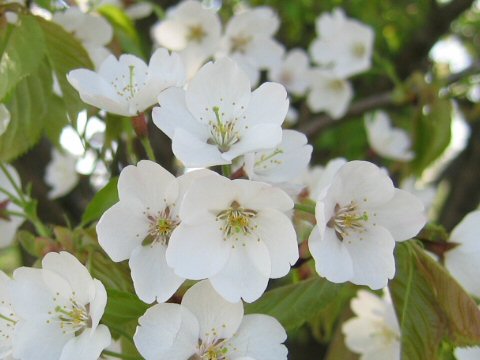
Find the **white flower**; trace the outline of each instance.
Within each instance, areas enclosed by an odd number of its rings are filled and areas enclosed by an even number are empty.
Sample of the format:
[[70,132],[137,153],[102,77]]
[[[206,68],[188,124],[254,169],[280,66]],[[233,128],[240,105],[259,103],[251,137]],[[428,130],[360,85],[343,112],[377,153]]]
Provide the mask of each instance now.
[[[4,172],[0,168],[0,248],[10,245],[13,241],[18,227],[24,222],[24,218],[21,216],[10,214],[8,212],[22,213],[22,208],[13,202],[10,196],[18,196],[14,187]],[[4,164],[8,172],[12,179],[18,187],[21,186],[20,177],[14,168],[8,164]]]
[[160,106],[153,109],[153,121],[172,141],[173,153],[188,167],[204,167],[231,163],[234,158],[257,150],[273,148],[280,143],[282,134],[281,125],[285,118],[289,105],[285,89],[282,85],[274,83],[265,83],[252,93],[247,75],[231,60],[224,57],[214,63],[210,62],[203,66],[189,84],[187,90],[172,88],[163,91],[158,98]]
[[296,109],[292,106],[290,106],[285,118],[285,125],[291,126],[295,125],[298,121],[299,114],[297,109]]
[[336,174],[330,186],[322,198],[318,199],[315,212],[317,223],[309,238],[309,248],[316,262],[316,270],[322,276],[335,283],[349,281],[355,284],[368,286],[373,289],[385,288],[389,279],[393,278],[395,271],[393,252],[395,242],[409,239],[416,235],[426,222],[423,205],[416,197],[405,191],[394,188],[392,181],[384,171],[371,163],[363,161],[352,161],[344,165]]
[[480,357],[480,347],[476,346],[477,347],[461,348],[456,348],[454,352],[455,358],[458,360],[478,360]]
[[147,360],[199,360],[204,359],[227,360],[247,360],[251,359],[264,360],[287,360],[287,348],[282,344],[286,339],[286,332],[277,320],[270,316],[257,314],[244,316],[243,306],[241,302],[231,303],[226,301],[218,295],[207,281],[203,281],[196,284],[186,292],[180,305],[168,303],[158,304],[148,309],[144,315],[139,318],[139,325],[134,336],[134,342],[141,355]]
[[18,319],[12,306],[8,289],[11,279],[2,271],[0,271],[0,359],[10,358],[12,352],[13,340],[16,323]]
[[411,146],[411,142],[407,132],[405,130],[398,128],[391,127],[391,121],[387,113],[383,111],[378,111],[368,114],[365,118],[365,126],[369,143],[374,151],[383,157],[395,160],[408,161],[414,159],[414,153],[410,150]]
[[52,20],[60,25],[69,32],[70,32],[84,45],[97,69],[110,53],[105,47],[106,45],[110,43],[113,37],[113,28],[104,18],[98,15],[88,14],[83,12],[77,7],[71,7],[62,12],[58,12],[54,13]]
[[145,18],[149,16],[153,11],[153,7],[151,3],[146,1],[142,1],[142,2],[133,3],[125,8],[125,13],[133,20],[137,20]]
[[437,193],[437,188],[432,185],[423,184],[417,179],[412,176],[402,180],[400,184],[400,188],[409,192],[413,194],[417,197],[422,201],[427,212],[432,206],[435,200]]
[[309,197],[314,200],[318,199],[324,196],[325,192],[331,184],[334,177],[337,172],[347,161],[346,159],[342,158],[334,158],[327,163],[325,167],[321,166],[315,166],[307,170],[303,176],[301,182],[305,184],[308,191]]
[[375,34],[372,28],[356,20],[347,18],[342,9],[337,9],[330,13],[323,14],[316,20],[316,28],[318,37],[312,44],[310,48],[310,52],[314,61],[320,65],[325,66],[334,71],[340,77],[345,78],[367,70],[371,67],[371,58],[373,50],[374,40]]
[[61,197],[69,193],[77,184],[79,180],[79,176],[76,171],[76,167],[77,159],[73,156],[66,153],[61,154],[58,150],[54,149],[52,151],[52,158],[49,164],[47,165],[45,173],[45,180],[46,184],[53,188],[48,193],[48,199],[53,199]]
[[339,77],[335,73],[317,68],[310,71],[311,90],[308,95],[307,100],[307,104],[312,111],[317,112],[324,111],[335,120],[343,116],[347,111],[353,96],[353,90],[351,84],[347,81]]
[[393,360],[400,359],[400,329],[388,291],[385,289],[383,299],[365,290],[359,290],[355,299],[351,300],[351,309],[357,316],[345,322],[342,326],[342,331],[345,336],[345,342],[348,348],[357,353],[361,354],[360,360]]
[[310,83],[309,78],[310,67],[309,64],[309,58],[306,52],[303,49],[297,48],[289,51],[285,58],[280,62],[273,65],[269,72],[269,78],[273,81],[278,82],[285,86],[287,90],[294,95],[299,96],[304,95]]
[[449,241],[458,244],[458,245],[444,254],[444,260],[445,266],[450,272],[468,292],[480,298],[480,284],[479,280],[480,274],[480,270],[479,266],[480,260],[480,230],[479,226],[480,222],[480,210],[476,210],[466,215],[462,221],[452,230]]
[[176,275],[166,262],[165,253],[168,247],[171,234],[181,221],[178,214],[183,194],[192,180],[205,175],[208,171],[196,171],[185,174],[177,179],[159,165],[151,161],[144,160],[139,162],[137,166],[128,166],[122,170],[118,184],[119,202],[105,212],[97,225],[97,231],[99,243],[109,256],[116,262],[128,259],[135,290],[140,299],[148,303],[156,301],[163,302],[169,299],[185,280]]
[[144,111],[155,103],[158,95],[163,90],[172,86],[182,86],[185,80],[183,64],[177,54],[169,54],[166,49],[157,49],[151,58],[148,66],[140,59],[132,55],[122,55],[118,60],[112,55],[105,60],[100,67],[98,73],[85,69],[72,70],[67,76],[68,81],[80,94],[81,99],[86,103],[115,114],[127,116],[134,116]]
[[245,180],[230,180],[218,174],[197,179],[192,185],[185,195],[180,212],[181,223],[172,234],[166,256],[167,262],[180,277],[196,280],[209,278],[214,288],[228,301],[235,302],[242,298],[249,303],[258,299],[266,289],[269,278],[278,278],[287,274],[298,258],[298,251],[295,231],[291,222],[285,213],[293,208],[293,202],[283,191],[268,184]]
[[19,319],[16,325],[14,340],[13,356],[25,360],[97,360],[100,354],[111,342],[110,332],[105,325],[99,325],[107,300],[106,290],[100,281],[92,278],[85,267],[72,255],[66,252],[48,253],[42,260],[42,269],[22,267],[15,270],[9,290],[13,307]]
[[307,144],[307,139],[304,134],[294,130],[283,130],[282,142],[278,146],[273,149],[265,150],[247,154],[244,157],[245,164],[244,168],[250,180],[264,181],[270,183],[280,183],[289,181],[295,178],[300,173],[304,172],[310,161],[312,150],[312,146]]
[[157,23],[152,29],[152,36],[158,44],[171,50],[179,52],[185,63],[189,77],[193,76],[198,69],[209,57],[213,56],[219,45],[221,34],[221,23],[218,15],[214,10],[205,8],[199,1],[191,0],[187,0],[168,10],[166,19]]
[[228,56],[235,60],[246,72],[249,76],[252,85],[256,85],[259,78],[259,70],[268,69],[280,63],[285,50],[283,46],[272,37],[278,29],[280,24],[279,18],[271,8],[263,6],[247,10],[233,16],[229,21],[226,27],[224,35],[222,39],[221,49],[217,55],[219,57]]
[[0,136],[5,132],[10,122],[11,118],[10,112],[9,111],[7,107],[2,103],[0,103]]

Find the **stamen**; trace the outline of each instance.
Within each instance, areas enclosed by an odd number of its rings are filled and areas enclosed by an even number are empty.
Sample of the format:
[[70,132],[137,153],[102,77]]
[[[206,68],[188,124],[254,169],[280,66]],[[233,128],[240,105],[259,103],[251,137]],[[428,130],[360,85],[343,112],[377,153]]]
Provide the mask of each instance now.
[[158,212],[155,216],[150,215],[146,216],[150,224],[148,233],[149,235],[142,243],[142,245],[147,245],[156,243],[160,243],[163,245],[167,245],[172,232],[177,227],[180,222],[178,216],[172,216],[171,212],[170,207],[167,206],[163,211]]
[[365,211],[359,215],[358,210],[358,206],[352,201],[351,203],[343,207],[338,204],[336,204],[334,209],[335,213],[330,219],[327,223],[327,227],[334,229],[336,235],[339,240],[343,241],[345,237],[349,235],[349,230],[351,230],[359,232],[363,231],[364,224],[361,222],[366,222],[369,218],[367,213]]
[[221,211],[217,215],[216,219],[219,220],[224,221],[224,225],[221,229],[225,235],[225,239],[237,234],[250,235],[256,229],[256,225],[252,224],[252,219],[256,217],[257,213],[256,211],[250,209],[246,209],[242,208],[238,202],[233,201],[229,209]]
[[209,144],[216,144],[221,152],[227,152],[233,144],[240,140],[240,138],[235,128],[235,121],[228,121],[224,123],[222,120],[222,115],[219,107],[214,106],[212,109],[214,113],[216,118],[215,122],[209,120],[210,129],[210,133],[212,136],[209,140]]
[[248,44],[252,41],[252,36],[245,36],[239,35],[231,38],[231,52],[233,53],[237,52],[241,53],[245,53],[247,49]]
[[194,25],[189,27],[189,32],[187,36],[187,40],[199,43],[205,38],[207,34],[203,27],[199,24],[200,25]]

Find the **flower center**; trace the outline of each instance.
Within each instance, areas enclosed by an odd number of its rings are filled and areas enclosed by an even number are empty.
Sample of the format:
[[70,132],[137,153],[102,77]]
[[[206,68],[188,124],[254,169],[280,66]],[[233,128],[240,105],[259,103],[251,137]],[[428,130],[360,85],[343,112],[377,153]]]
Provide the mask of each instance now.
[[362,58],[364,57],[366,53],[366,49],[363,43],[355,43],[352,48],[352,52],[354,56],[358,58]]
[[189,31],[187,35],[187,40],[190,42],[195,42],[199,43],[205,38],[207,34],[204,29],[201,25],[194,25],[189,27]]
[[225,240],[233,235],[241,234],[246,235],[250,235],[255,230],[257,226],[252,223],[252,219],[256,217],[257,213],[256,211],[250,209],[246,209],[242,208],[238,202],[234,201],[230,204],[230,208],[222,211],[217,214],[216,219],[218,221],[223,221],[223,225],[220,229],[224,234],[224,240]]
[[231,52],[234,53],[236,52],[244,54],[246,52],[248,44],[252,41],[252,36],[239,35],[237,36],[231,37]]
[[143,241],[142,245],[145,245],[159,243],[163,245],[167,245],[172,232],[177,227],[180,222],[178,216],[174,216],[171,212],[170,207],[167,206],[163,211],[158,212],[156,216],[148,215],[147,218],[149,222],[149,227],[148,234],[147,238]]
[[[65,334],[70,333],[75,333],[76,335],[80,333],[87,327],[91,326],[91,319],[89,315],[89,305],[84,306],[76,302],[76,301],[72,296],[69,300],[69,304],[61,306],[59,305],[56,306],[53,311],[49,311],[49,315],[53,316],[47,321],[48,324],[53,323],[59,323],[63,333]],[[54,298],[55,302],[59,298]],[[57,293],[57,297],[60,295]]]
[[208,142],[208,143],[217,145],[219,150],[222,152],[225,152],[229,150],[231,146],[240,140],[238,133],[235,128],[235,121],[229,121],[223,122],[222,117],[223,113],[220,113],[220,108],[216,106],[212,108],[215,115],[216,121],[209,121],[210,131],[211,137]]
[[274,166],[279,165],[283,162],[281,160],[274,158],[284,153],[283,149],[277,148],[275,150],[268,154],[262,154],[259,159],[255,161],[255,167],[257,168],[266,169],[270,165]]
[[342,207],[338,204],[336,204],[334,209],[335,213],[327,223],[327,227],[334,229],[337,238],[341,241],[348,236],[350,230],[359,232],[363,231],[364,222],[368,221],[368,214],[364,211],[361,213],[359,212],[357,204],[352,201],[351,203],[347,205]]
[[135,95],[140,89],[140,85],[145,86],[147,73],[143,74],[140,74],[140,80],[139,78],[134,65],[128,65],[128,74],[123,74],[116,77],[114,79],[111,83],[115,90],[117,94],[126,100],[129,101],[133,99]]
[[336,79],[331,81],[330,82],[328,85],[331,91],[332,90],[334,92],[339,92],[343,90],[344,86],[344,84],[342,80]]

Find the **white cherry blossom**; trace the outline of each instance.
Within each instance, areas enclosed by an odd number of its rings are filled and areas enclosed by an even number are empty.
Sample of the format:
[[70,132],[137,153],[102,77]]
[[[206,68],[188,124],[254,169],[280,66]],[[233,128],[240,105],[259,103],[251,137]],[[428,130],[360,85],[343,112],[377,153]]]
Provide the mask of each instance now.
[[143,160],[135,166],[131,165],[123,169],[118,182],[119,202],[105,212],[97,225],[97,231],[99,243],[109,256],[116,262],[128,259],[135,290],[140,299],[148,303],[167,301],[175,292],[183,282],[184,278],[177,276],[167,264],[165,258],[165,253],[169,245],[170,237],[175,228],[179,225],[180,219],[178,215],[183,194],[193,180],[211,173],[207,170],[190,172],[177,179],[161,166],[151,161]]
[[308,194],[311,199],[315,200],[324,196],[324,194],[328,188],[331,184],[334,177],[337,172],[347,161],[346,159],[342,158],[334,158],[328,162],[325,166],[316,165],[306,171],[302,176],[299,182],[303,183],[308,191]]
[[[15,188],[5,173],[0,168],[0,248],[8,246],[13,242],[18,227],[24,222],[24,218],[17,215],[9,214],[9,212],[22,213],[23,209],[12,201],[12,197],[18,197]],[[15,168],[7,164],[4,164],[7,171],[17,187],[21,186],[20,178]]]
[[72,70],[67,76],[68,81],[79,93],[82,100],[86,103],[115,114],[127,116],[134,116],[152,106],[156,101],[158,94],[165,89],[172,86],[183,86],[185,79],[184,65],[178,55],[174,53],[170,54],[167,49],[157,49],[152,56],[148,66],[140,59],[132,55],[121,55],[118,61],[112,54],[104,61],[97,72],[85,69]]
[[195,181],[185,195],[180,212],[181,223],[172,234],[166,256],[167,262],[180,277],[196,280],[208,278],[215,289],[228,301],[235,302],[242,298],[249,303],[258,299],[266,289],[269,278],[278,278],[286,275],[298,258],[298,250],[295,231],[291,222],[285,213],[293,208],[293,201],[281,190],[264,183],[245,180],[230,180],[220,175],[213,175],[200,178]]
[[217,57],[229,56],[239,64],[249,76],[252,86],[258,83],[260,70],[268,69],[280,63],[285,50],[283,46],[272,37],[278,29],[280,24],[279,18],[271,8],[265,6],[261,6],[246,10],[235,15],[231,18],[226,26],[225,33],[221,42],[221,50],[218,52]]
[[357,296],[351,302],[351,309],[355,313],[355,317],[345,322],[342,326],[342,331],[345,336],[345,342],[348,348],[356,353],[361,354],[360,360],[375,360],[379,359],[392,360],[400,360],[400,330],[391,299],[387,290],[384,291],[384,296],[381,298],[365,290],[359,290]]
[[0,103],[0,137],[6,131],[11,119],[11,115],[7,107],[2,103]]
[[0,271],[0,359],[12,359],[11,355],[12,353],[13,340],[16,323],[18,319],[12,306],[8,289],[11,279],[2,271]]
[[307,138],[304,134],[294,130],[283,130],[282,142],[278,146],[273,149],[259,151],[254,153],[246,154],[244,157],[245,164],[244,169],[250,179],[260,181],[277,184],[289,181],[295,178],[300,173],[304,172],[310,161],[312,150],[312,146],[307,144]]
[[423,204],[416,197],[405,191],[395,188],[391,180],[385,172],[374,164],[364,161],[351,161],[342,166],[333,179],[332,184],[316,204],[315,215],[317,223],[309,238],[309,248],[314,258],[317,272],[330,281],[337,283],[348,281],[360,285],[366,285],[373,289],[385,288],[389,279],[393,278],[395,271],[393,251],[396,242],[409,239],[416,235],[426,222]]
[[324,111],[334,119],[341,118],[347,111],[353,96],[353,90],[350,83],[332,72],[317,68],[310,70],[310,84],[311,90],[307,97],[307,104],[312,111],[317,112]]
[[181,304],[166,303],[153,305],[139,320],[139,325],[134,336],[135,344],[141,355],[147,360],[200,360],[204,359],[227,360],[246,360],[250,359],[275,360],[287,360],[287,348],[282,344],[286,339],[285,331],[278,321],[272,317],[266,315],[254,314],[244,316],[243,306],[241,302],[231,303],[225,300],[216,293],[208,281],[203,281],[196,284],[185,293]]
[[386,158],[395,160],[408,161],[414,159],[414,153],[410,150],[411,146],[411,141],[406,131],[402,129],[392,127],[390,118],[386,112],[382,111],[378,111],[368,114],[365,118],[365,126],[369,143],[373,150],[381,156]]
[[253,92],[251,92],[249,80],[245,73],[230,59],[222,58],[214,63],[210,62],[203,66],[189,84],[187,90],[172,88],[163,91],[158,98],[160,106],[153,109],[153,121],[172,141],[172,148],[175,155],[187,167],[204,167],[216,165],[229,164],[238,156],[251,152],[275,147],[281,142],[282,132],[281,127],[289,107],[286,90],[282,85],[274,83],[265,83]]
[[214,55],[219,45],[221,36],[221,23],[218,15],[214,10],[204,7],[201,2],[194,0],[185,0],[174,7],[168,9],[166,19],[159,22],[152,28],[152,36],[159,45],[179,53],[185,63],[189,77],[192,77],[195,73],[206,60]]
[[466,215],[462,221],[452,230],[449,241],[459,245],[444,253],[444,262],[445,266],[450,272],[468,292],[480,298],[480,285],[479,281],[480,273],[479,263],[480,259],[480,241],[478,241],[480,236],[480,210],[476,210]]
[[111,342],[110,330],[105,326],[99,323],[104,311],[107,300],[106,290],[100,281],[92,278],[85,267],[72,255],[66,252],[52,253],[47,254],[42,261],[42,269],[22,267],[15,270],[9,289],[12,304],[19,320],[16,325],[13,350],[13,357],[25,360],[97,360],[101,353]]
[[434,185],[422,183],[420,180],[412,176],[402,180],[400,184],[400,188],[413,194],[420,199],[423,203],[427,212],[431,209],[433,204],[434,204],[438,189]]
[[110,43],[113,37],[113,28],[103,17],[90,13],[84,13],[77,7],[69,7],[63,12],[55,12],[52,18],[52,20],[60,25],[69,32],[70,32],[82,43],[89,54],[97,69],[101,64],[110,54],[110,51],[104,47]]
[[314,61],[323,66],[333,71],[340,77],[345,78],[367,70],[371,67],[371,60],[373,49],[375,33],[372,28],[354,19],[347,18],[342,9],[336,9],[330,13],[324,13],[316,20],[316,28],[318,37],[312,44],[310,48],[310,52]]
[[77,158],[67,153],[62,153],[55,149],[52,152],[52,158],[45,171],[45,182],[52,188],[48,194],[48,199],[53,199],[61,197],[69,193],[77,184],[79,180],[79,176],[76,169]]
[[281,62],[273,64],[269,72],[269,76],[270,80],[280,83],[285,86],[288,92],[294,95],[299,96],[304,95],[310,83],[309,79],[310,69],[309,58],[307,54],[303,49],[296,48],[289,51]]

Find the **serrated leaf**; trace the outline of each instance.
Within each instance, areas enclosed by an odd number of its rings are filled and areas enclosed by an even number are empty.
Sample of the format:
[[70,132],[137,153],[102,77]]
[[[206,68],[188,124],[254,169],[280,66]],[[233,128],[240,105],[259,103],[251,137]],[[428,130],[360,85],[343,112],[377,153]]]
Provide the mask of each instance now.
[[0,160],[9,161],[23,154],[34,145],[40,138],[44,125],[47,114],[47,104],[52,85],[51,71],[47,63],[43,62],[35,74],[26,77],[17,85],[14,92],[6,105],[10,112],[11,116],[11,120],[4,134],[0,135]]
[[47,104],[48,108],[48,118],[45,124],[45,128],[44,129],[46,137],[56,146],[60,147],[60,136],[64,127],[68,125],[69,123],[66,110],[65,105],[62,99],[57,96],[52,94],[49,99]]
[[309,320],[325,307],[335,300],[343,285],[331,283],[324,279],[318,278],[311,279],[288,285],[279,287],[266,292],[260,299],[253,303],[245,305],[246,313],[256,313],[267,314],[274,317],[284,326],[286,330],[292,330],[299,327]]
[[87,224],[93,221],[97,220],[102,216],[105,211],[119,201],[117,188],[118,178],[112,178],[107,185],[98,192],[97,192],[92,200],[87,207],[83,215],[82,220],[82,224]]
[[124,11],[118,7],[113,5],[103,5],[96,10],[109,21],[113,27],[115,35],[118,39],[124,52],[136,55],[142,58],[144,57],[144,53],[142,49],[140,40],[137,31],[133,22],[129,16]]
[[438,359],[440,355],[442,343],[446,342],[456,346],[480,345],[480,312],[473,300],[453,278],[448,274],[446,270],[425,253],[420,247],[413,242],[398,244],[396,252],[396,275],[389,285],[393,301],[400,324],[402,337],[401,341],[402,357],[409,360]]
[[71,121],[75,122],[80,111],[86,107],[80,98],[77,91],[68,83],[66,76],[71,70],[82,68],[93,69],[93,65],[88,54],[82,45],[73,35],[69,33],[56,23],[39,18],[37,18],[40,26],[43,31],[47,50],[46,55],[57,78],[62,94],[62,98],[64,102]]
[[0,100],[4,98],[12,89],[16,85],[23,79],[29,75],[35,73],[42,62],[46,52],[46,48],[43,34],[35,18],[29,15],[21,15],[19,18],[19,24],[10,28],[6,28],[0,31],[4,32],[11,31],[7,36],[4,50],[0,60]]

